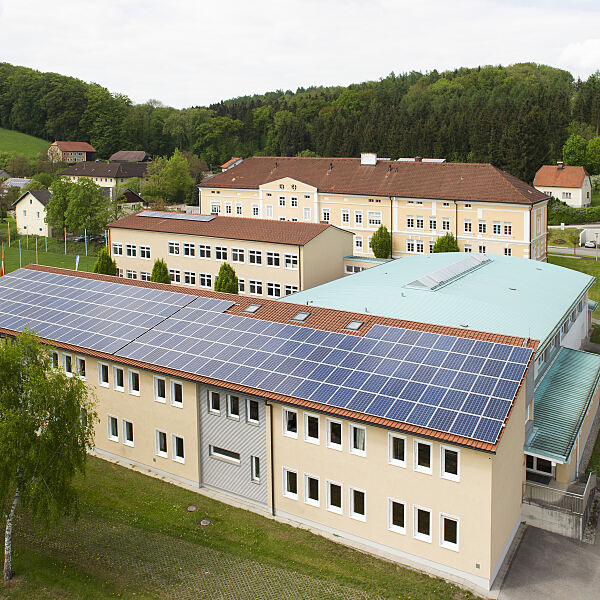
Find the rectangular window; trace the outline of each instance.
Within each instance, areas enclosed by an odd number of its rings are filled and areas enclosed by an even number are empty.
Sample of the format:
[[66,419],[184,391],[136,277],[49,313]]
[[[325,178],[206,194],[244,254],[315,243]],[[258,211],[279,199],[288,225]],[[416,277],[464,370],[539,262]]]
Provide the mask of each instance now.
[[435,242],[431,241],[429,241],[428,245],[429,249],[429,253],[433,253],[433,249],[435,245]]
[[126,256],[131,257],[136,257],[136,245],[132,244],[126,244]]
[[168,244],[168,254],[171,255],[179,255],[180,253],[180,246],[178,242],[169,241]]
[[226,202],[225,205],[225,214],[230,215],[232,214],[232,206],[231,202]]
[[330,222],[330,209],[328,208],[323,208],[322,211],[322,221],[328,223]]
[[284,254],[284,267],[287,269],[298,269],[298,255],[296,254]]
[[342,442],[342,422],[329,419],[327,419],[327,447],[338,450],[342,450],[343,443]]
[[239,465],[241,461],[240,458],[241,458],[239,453],[213,445],[209,445],[209,456],[221,460]]
[[479,253],[485,254],[486,252],[486,246],[484,245],[480,245],[478,248]]
[[478,229],[479,233],[486,233],[487,229],[487,225],[485,221],[479,221],[478,225]]
[[389,521],[388,528],[392,531],[404,534],[406,533],[406,507],[405,503],[391,498],[388,500],[389,504]]
[[265,207],[265,217],[268,218],[273,218],[273,205],[269,204],[268,203]]
[[319,478],[314,476],[305,474],[304,479],[305,484],[304,495],[305,503],[315,506],[320,506],[320,491]]
[[184,242],[183,245],[183,256],[190,257],[194,257],[195,255],[195,244],[193,243]]
[[285,207],[286,205],[286,200],[285,196],[279,196],[278,201],[279,199],[279,206],[281,207]]
[[460,481],[460,454],[458,450],[444,446],[441,446],[441,477],[455,481]]
[[266,262],[267,266],[275,267],[279,267],[280,265],[280,256],[279,252],[273,252],[267,251],[266,254]]
[[139,246],[140,254],[140,258],[145,259],[150,259],[151,257],[151,253],[150,246],[146,245],[141,245]]
[[500,235],[501,233],[501,223],[497,222],[494,222],[493,225],[493,234],[496,235]]
[[298,292],[298,286],[294,285],[286,284],[284,289],[285,291],[285,296],[296,293]]
[[235,395],[228,395],[227,400],[227,416],[232,419],[239,420],[240,416],[240,401],[239,396]]
[[248,279],[249,289],[249,293],[255,295],[262,295],[263,291],[263,289],[262,282],[258,280],[254,280],[250,279],[249,281]]
[[215,259],[217,260],[221,260],[226,261],[227,259],[227,247],[217,246],[215,246]]
[[417,216],[416,221],[416,227],[419,229],[423,229],[424,227],[424,218],[421,216]]
[[248,398],[246,406],[246,410],[247,422],[254,424],[258,424],[260,416],[259,413],[259,405],[258,401],[249,399]]
[[133,395],[140,396],[140,380],[139,371],[129,370],[128,373],[128,379],[129,393]]
[[350,517],[359,520],[366,521],[366,493],[362,490],[355,488],[350,488]]
[[137,279],[137,273],[136,271],[127,269],[126,272],[126,278],[131,279]]
[[421,240],[417,240],[416,243],[416,252],[419,253],[424,253],[424,242]]
[[171,380],[171,405],[178,407],[183,407],[183,384],[180,382]]
[[189,285],[195,285],[196,283],[196,273],[191,271],[184,271],[183,276],[183,283]]
[[412,240],[407,240],[406,244],[407,252],[414,252],[415,250],[415,242]]
[[348,225],[350,222],[350,214],[349,210],[345,209],[342,209],[341,214],[341,221],[342,225]]
[[134,430],[132,421],[123,420],[122,424],[123,426],[123,444],[134,447]]
[[255,483],[260,483],[260,458],[256,456],[251,456],[251,481]]
[[108,364],[98,363],[99,385],[103,387],[109,387],[109,368]]
[[180,436],[173,434],[172,437],[172,452],[173,460],[177,462],[183,463],[185,462],[184,445],[184,438]]
[[211,257],[211,246],[209,245],[203,244],[199,244],[198,247],[198,257],[201,258],[206,258],[210,259]]
[[159,402],[166,403],[166,384],[165,379],[160,377],[154,376],[154,399]]
[[505,221],[504,226],[504,235],[507,236],[512,236],[512,223],[506,223]]
[[113,380],[114,389],[118,391],[124,391],[124,372],[122,368],[116,367],[113,366],[113,374],[114,382]]
[[464,252],[467,253],[471,253],[472,251],[472,246],[468,244],[465,244],[464,248]]
[[459,538],[458,534],[459,520],[455,517],[443,514],[440,514],[440,545],[446,548],[453,550],[458,551],[459,547]]
[[291,207],[298,207],[298,198],[296,197],[291,197]]
[[303,210],[303,220],[306,221],[311,221],[311,208],[309,207],[304,207]]
[[507,247],[505,248],[504,249],[504,255],[507,256],[512,256],[512,249]]
[[267,287],[267,296],[272,297],[279,298],[281,295],[281,286],[279,283],[267,282],[266,289]]
[[334,512],[341,515],[343,511],[342,506],[342,488],[341,484],[331,481],[327,481],[327,510]]
[[354,213],[354,221],[356,226],[358,226],[362,227],[363,221],[363,212],[360,210],[355,210]]
[[350,425],[350,435],[351,443],[350,452],[362,456],[366,456],[366,431],[365,427],[354,425]]
[[175,269],[169,269],[169,275],[172,283],[180,283],[181,279],[181,275],[179,270]]
[[118,423],[117,418],[109,414],[107,418],[108,430],[108,440],[119,442],[118,431]]
[[213,414],[220,415],[221,409],[221,397],[219,392],[213,391],[209,391],[209,412]]
[[464,232],[467,233],[471,233],[472,231],[472,221],[469,219],[465,219],[464,222]]
[[284,483],[283,488],[284,492],[284,496],[293,499],[298,499],[298,489],[297,472],[288,468],[284,467],[283,469]]
[[198,283],[199,287],[210,288],[212,288],[212,276],[211,274],[203,273],[198,273]]
[[407,228],[414,228],[414,217],[412,216],[407,216]]
[[390,433],[388,437],[389,453],[388,458],[389,463],[396,466],[406,467],[406,438],[403,436]]
[[429,226],[430,230],[436,230],[437,228],[437,221],[435,217],[430,217],[429,220]]
[[431,458],[432,446],[429,442],[415,441],[414,444],[414,453],[415,457],[414,466],[415,471],[416,471],[428,474],[432,474],[432,462]]
[[431,510],[417,506],[414,506],[414,528],[413,532],[415,538],[423,541],[430,542],[432,538],[431,533]]
[[211,214],[220,214],[221,210],[221,207],[220,202],[211,202]]
[[64,354],[63,357],[64,370],[67,375],[71,376],[73,373],[72,356],[68,354]]
[[57,352],[52,352],[51,355],[52,367],[55,371],[59,369],[59,357]]
[[232,248],[231,250],[232,262],[235,263],[243,263],[244,261],[244,249],[238,248]]
[[571,199],[571,192],[562,192],[562,199]]
[[236,203],[236,215],[241,216],[243,213],[243,208],[241,203]]
[[257,217],[259,216],[259,205],[255,203],[254,202],[251,206],[251,212],[252,216]]
[[448,218],[442,218],[442,230],[445,231],[450,231],[450,219]]
[[380,226],[382,223],[382,213],[379,211],[368,211],[368,224],[371,226]]
[[361,236],[354,236],[354,245],[355,249],[360,250],[364,249],[363,248],[363,237]]
[[304,437],[305,441],[316,444],[320,444],[320,436],[319,417],[320,416],[306,413],[304,415]]
[[290,409],[284,408],[282,412],[283,418],[283,433],[285,436],[297,438],[298,432],[298,424],[297,411]]
[[245,280],[242,278],[238,278],[238,292],[240,293],[244,293],[245,291]]
[[249,250],[248,253],[248,260],[249,264],[262,264],[262,252],[257,250]]
[[156,455],[166,458],[168,457],[167,434],[166,432],[159,430],[155,430],[155,444],[156,448],[155,449]]
[[123,248],[122,243],[116,243],[116,242],[112,244],[112,251],[113,255],[123,255]]

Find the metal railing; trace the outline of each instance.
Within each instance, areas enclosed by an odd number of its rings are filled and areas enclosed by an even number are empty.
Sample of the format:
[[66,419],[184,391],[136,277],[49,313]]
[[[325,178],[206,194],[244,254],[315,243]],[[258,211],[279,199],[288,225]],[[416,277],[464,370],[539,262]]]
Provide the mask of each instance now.
[[593,493],[597,483],[595,474],[591,473],[588,477],[584,492],[580,494],[575,493],[528,481],[523,482],[523,502],[529,504],[534,504],[548,508],[581,516],[585,518],[584,523],[587,519]]

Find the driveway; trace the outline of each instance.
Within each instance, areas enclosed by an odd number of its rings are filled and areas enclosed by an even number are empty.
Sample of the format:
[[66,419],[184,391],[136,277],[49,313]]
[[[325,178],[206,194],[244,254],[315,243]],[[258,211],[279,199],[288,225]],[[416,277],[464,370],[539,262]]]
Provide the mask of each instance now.
[[533,527],[528,527],[506,577],[499,596],[499,600],[589,600],[600,598],[600,546],[598,536],[594,545],[587,544]]

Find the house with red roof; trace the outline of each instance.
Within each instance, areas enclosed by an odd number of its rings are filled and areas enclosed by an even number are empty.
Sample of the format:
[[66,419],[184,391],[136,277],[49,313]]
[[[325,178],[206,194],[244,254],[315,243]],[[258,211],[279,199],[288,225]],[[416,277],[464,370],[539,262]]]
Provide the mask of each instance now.
[[96,151],[88,142],[68,141],[54,141],[50,146],[48,150],[48,157],[51,162],[62,162],[69,163],[82,162],[94,160]]
[[575,208],[582,208],[591,205],[591,182],[590,177],[582,166],[578,166],[564,165],[563,161],[559,161],[556,166],[552,165],[544,165],[537,172],[533,184],[536,189],[544,193],[548,196],[556,198]]

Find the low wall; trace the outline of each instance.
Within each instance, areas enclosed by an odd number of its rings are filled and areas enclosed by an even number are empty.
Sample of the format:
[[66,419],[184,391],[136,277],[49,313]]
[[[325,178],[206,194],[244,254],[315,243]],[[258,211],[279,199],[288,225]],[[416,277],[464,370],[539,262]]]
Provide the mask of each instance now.
[[522,519],[529,525],[533,526],[577,540],[581,539],[582,531],[582,516],[570,513],[558,511],[533,504],[528,504],[524,503],[522,506]]

